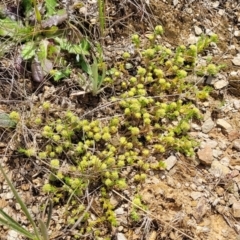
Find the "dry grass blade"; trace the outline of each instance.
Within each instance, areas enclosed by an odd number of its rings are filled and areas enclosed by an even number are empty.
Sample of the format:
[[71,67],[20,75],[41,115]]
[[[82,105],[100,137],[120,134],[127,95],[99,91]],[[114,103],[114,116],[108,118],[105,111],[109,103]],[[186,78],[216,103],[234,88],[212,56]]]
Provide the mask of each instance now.
[[193,238],[179,229],[170,224],[165,221],[164,221],[160,218],[156,216],[150,212],[143,209],[136,204],[135,205],[132,201],[125,197],[121,194],[115,190],[112,190],[112,191],[123,199],[130,203],[131,204],[135,207],[139,209],[148,215],[157,220],[158,220],[163,224],[171,228],[192,240],[194,240],[194,238]]

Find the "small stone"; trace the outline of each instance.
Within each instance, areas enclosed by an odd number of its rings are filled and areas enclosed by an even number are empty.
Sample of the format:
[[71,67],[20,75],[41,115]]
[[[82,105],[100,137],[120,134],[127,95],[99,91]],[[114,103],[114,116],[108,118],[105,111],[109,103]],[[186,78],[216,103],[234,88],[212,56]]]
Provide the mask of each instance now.
[[233,58],[232,61],[234,65],[239,66],[240,66],[240,56],[237,56]]
[[232,206],[233,216],[236,218],[240,218],[240,202],[239,201],[235,201]]
[[193,200],[196,200],[202,196],[202,193],[200,192],[195,192],[193,191],[190,195]]
[[215,124],[211,118],[209,118],[203,123],[202,128],[202,132],[204,133],[208,133],[209,132],[214,128]]
[[178,0],[173,0],[173,4],[175,7],[178,3]]
[[232,169],[231,176],[233,178],[234,178],[238,176],[239,175],[239,171],[235,169],[233,171]]
[[32,212],[37,215],[39,212],[39,208],[38,207],[34,205],[33,207],[32,205]]
[[211,167],[210,172],[214,174],[217,177],[219,177],[223,175],[224,176],[230,173],[230,169],[227,167],[221,164],[219,161],[215,160],[214,160],[211,165]]
[[112,206],[116,207],[118,205],[119,201],[112,195],[110,199],[110,202]]
[[191,123],[191,128],[198,131],[202,129],[201,128],[198,124],[194,123]]
[[13,199],[14,198],[14,194],[12,192],[8,192],[3,196],[5,196],[5,200]]
[[197,188],[196,184],[192,183],[191,185],[190,183],[190,187],[192,190],[196,190]]
[[13,240],[20,239],[17,237],[19,237],[18,233],[14,230],[10,230],[8,231],[7,240]]
[[228,167],[230,162],[230,159],[227,157],[225,157],[221,159],[220,162],[221,164]]
[[118,228],[118,231],[121,232],[124,230],[124,227],[120,225]]
[[225,192],[224,188],[218,186],[216,189],[216,193],[217,193],[219,197],[223,196]]
[[240,139],[237,139],[233,141],[233,148],[239,152],[240,150]]
[[239,37],[240,35],[240,31],[239,30],[235,30],[237,31],[234,31],[234,35],[235,37]]
[[220,202],[220,198],[216,198],[212,203],[213,206],[215,206]]
[[240,100],[234,100],[233,103],[233,107],[237,110],[239,110],[240,108]]
[[205,147],[197,152],[198,157],[201,163],[205,164],[206,165],[211,165],[213,158],[212,152],[212,148],[209,146],[205,146]]
[[197,191],[201,192],[206,188],[203,186],[198,186],[197,189]]
[[210,148],[214,149],[218,146],[218,142],[214,140],[207,140],[206,143],[206,145],[212,147]]
[[229,141],[231,141],[236,140],[239,136],[239,131],[233,129],[233,130],[228,131],[228,137]]
[[220,140],[218,143],[219,148],[222,150],[226,150],[227,148],[227,144],[225,140]]
[[116,235],[116,239],[119,240],[127,240],[127,239],[123,233],[117,233]]
[[121,215],[124,214],[124,210],[121,206],[119,209],[118,207],[115,211],[116,216],[117,215]]
[[218,81],[217,81],[213,84],[215,89],[218,90],[223,88],[227,86],[229,83],[227,80],[220,80]]
[[223,129],[228,131],[232,129],[232,127],[226,120],[222,119],[217,119],[217,120],[216,124],[220,127],[223,128]]
[[194,212],[193,213],[194,218],[196,219],[197,223],[200,223],[205,214],[207,213],[208,209],[207,200],[204,198],[200,198],[200,200],[198,202],[197,207],[196,207]]
[[223,154],[221,150],[215,149],[213,149],[213,156],[214,158],[218,158]]
[[220,1],[216,1],[212,2],[212,7],[214,8],[218,8],[220,3],[218,2]]
[[187,41],[187,44],[195,44],[197,42],[198,38],[198,36],[197,38],[194,34],[190,34]]
[[231,71],[230,74],[231,77],[238,77],[238,72],[236,71]]
[[200,27],[196,26],[194,26],[194,30],[196,35],[198,35],[198,36],[202,34],[202,29]]
[[164,161],[163,161],[166,165],[166,169],[169,171],[176,163],[177,162],[177,158],[175,156],[171,156],[169,157]]

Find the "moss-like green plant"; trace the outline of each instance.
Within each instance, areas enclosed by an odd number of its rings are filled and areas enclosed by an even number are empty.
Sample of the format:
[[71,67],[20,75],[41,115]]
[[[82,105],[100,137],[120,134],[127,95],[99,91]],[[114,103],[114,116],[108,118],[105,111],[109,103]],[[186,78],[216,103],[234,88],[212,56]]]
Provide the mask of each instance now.
[[[37,125],[43,141],[40,149],[20,149],[28,157],[34,157],[44,162],[51,170],[48,183],[43,186],[43,192],[52,194],[55,202],[61,202],[67,195],[71,200],[67,201],[71,208],[71,215],[68,219],[68,224],[75,226],[78,222],[78,213],[82,214],[81,222],[85,226],[78,229],[83,234],[94,231],[106,221],[111,226],[117,226],[118,222],[114,212],[114,208],[109,200],[112,192],[116,190],[121,191],[127,189],[132,182],[143,183],[148,177],[149,171],[159,171],[164,169],[165,165],[162,160],[169,156],[170,152],[175,151],[188,156],[193,156],[198,143],[187,134],[191,129],[191,121],[201,119],[201,113],[193,101],[187,99],[193,99],[206,100],[211,90],[208,86],[199,89],[193,83],[189,82],[186,77],[201,70],[204,74],[215,75],[220,71],[221,67],[210,62],[205,66],[198,66],[198,59],[211,42],[216,40],[216,36],[202,36],[196,44],[188,47],[180,46],[175,49],[169,49],[162,45],[160,40],[163,30],[161,26],[157,26],[152,34],[148,35],[148,44],[135,34],[131,37],[136,49],[134,55],[138,54],[141,59],[141,66],[136,66],[136,74],[133,76],[129,74],[126,68],[132,57],[130,53],[123,53],[123,63],[118,64],[112,69],[106,72],[107,76],[104,81],[105,70],[101,69],[96,60],[88,66],[92,70],[93,86],[92,91],[95,95],[99,92],[102,82],[115,85],[118,97],[114,96],[115,108],[118,115],[103,120],[97,119],[82,119],[70,111],[61,114],[60,118],[56,119],[51,116],[51,104],[46,101],[36,114],[40,120]],[[82,197],[86,191],[93,188],[99,190],[101,197],[98,203],[103,209],[100,216],[94,221],[90,220],[89,213],[85,212],[87,208],[78,209],[78,203],[76,199]],[[133,221],[138,221],[142,218],[137,208],[133,206],[130,216]],[[146,209],[140,198],[137,194],[133,201],[134,205]],[[126,175],[126,169],[131,172],[131,180]],[[99,71],[101,75],[99,81]]]

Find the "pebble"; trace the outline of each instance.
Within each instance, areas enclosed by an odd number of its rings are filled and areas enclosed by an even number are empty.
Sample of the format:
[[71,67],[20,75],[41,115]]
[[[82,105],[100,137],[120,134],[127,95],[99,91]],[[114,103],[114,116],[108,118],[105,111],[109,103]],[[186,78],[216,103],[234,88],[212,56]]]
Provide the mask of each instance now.
[[240,108],[240,100],[236,100],[236,98],[233,102],[233,107],[237,110],[239,110]]
[[215,206],[220,202],[220,198],[216,198],[212,203],[213,206]]
[[218,146],[218,142],[214,140],[207,140],[206,143],[206,145],[210,146],[213,150],[214,149]]
[[222,150],[226,150],[227,148],[227,142],[224,140],[220,140],[218,143],[219,148]]
[[222,119],[217,119],[216,125],[217,123],[217,125],[225,130],[227,130],[227,131],[232,129],[232,127],[226,120]]
[[218,81],[213,84],[215,89],[218,90],[219,90],[227,86],[228,86],[229,82],[226,80],[220,80]]
[[215,1],[211,3],[213,8],[218,8],[220,3],[218,2],[220,1]]
[[198,36],[202,34],[202,29],[200,27],[196,26],[194,26],[194,30],[196,35]]
[[225,157],[221,159],[220,162],[221,164],[228,167],[230,163],[230,159],[227,157]]
[[237,56],[233,58],[232,61],[234,65],[239,66],[240,66],[240,56]]
[[198,36],[197,38],[194,34],[190,34],[187,40],[187,43],[190,44],[195,44],[197,42],[198,38]]
[[209,118],[203,123],[202,128],[201,128],[203,133],[208,133],[209,132],[214,128],[215,124],[211,118]]
[[221,177],[222,175],[224,176],[230,173],[230,169],[227,167],[221,164],[219,161],[215,160],[214,160],[211,165],[211,167],[210,172],[216,177]]
[[196,200],[202,196],[202,193],[200,192],[193,192],[195,191],[191,192],[191,194],[190,195],[193,200]]
[[116,235],[116,239],[119,240],[127,240],[127,239],[123,233],[117,233]]
[[234,35],[235,37],[239,37],[240,35],[240,31],[239,30],[235,30],[237,31],[234,31]]
[[240,218],[240,201],[235,201],[232,206],[233,216],[236,218]]
[[211,147],[209,146],[205,146],[203,149],[199,150],[198,150],[197,154],[199,159],[201,163],[207,165],[211,165],[213,158],[213,152]]
[[233,148],[239,152],[240,150],[240,139],[237,139],[233,141]]
[[13,199],[14,196],[13,192],[8,192],[4,195],[5,199],[5,200],[12,199]]
[[7,240],[13,240],[20,239],[17,237],[19,237],[17,232],[13,230],[10,230],[8,231]]
[[237,130],[233,130],[235,129],[228,131],[228,137],[229,141],[231,141],[236,140],[239,136],[239,131]]
[[213,149],[212,153],[214,158],[218,158],[224,153],[222,151],[217,149]]
[[177,162],[177,158],[175,156],[171,156],[169,157],[164,161],[163,161],[166,165],[166,169],[169,171],[176,163]]
[[178,0],[173,0],[173,4],[175,7],[178,3]]
[[206,188],[204,186],[199,186],[197,187],[197,191],[203,192],[202,191]]
[[115,211],[116,216],[117,215],[121,215],[124,214],[124,210],[121,206],[119,209],[118,207]]
[[197,187],[193,182],[191,185],[190,183],[190,187],[192,190],[196,190],[197,188]]

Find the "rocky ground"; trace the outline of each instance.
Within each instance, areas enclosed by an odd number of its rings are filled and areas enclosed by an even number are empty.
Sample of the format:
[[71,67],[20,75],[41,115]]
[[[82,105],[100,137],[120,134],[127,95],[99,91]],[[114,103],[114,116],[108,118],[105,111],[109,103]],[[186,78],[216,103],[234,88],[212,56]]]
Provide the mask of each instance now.
[[[144,215],[144,220],[138,225],[131,229],[128,225],[127,212],[130,203],[126,201],[119,205],[119,198],[130,197],[128,192],[124,192],[125,196],[113,195],[111,200],[120,223],[116,229],[112,239],[121,240],[133,240],[144,239],[148,240],[167,239],[184,239],[233,240],[240,239],[240,148],[240,57],[240,5],[237,0],[222,1],[190,0],[158,0],[140,1],[109,1],[108,15],[119,14],[117,6],[122,10],[118,22],[110,24],[109,37],[106,37],[105,58],[111,60],[114,54],[115,60],[128,45],[128,37],[131,32],[138,31],[145,34],[156,22],[163,25],[165,30],[164,40],[169,45],[174,47],[180,44],[190,44],[195,42],[197,37],[203,33],[207,34],[213,32],[219,35],[219,44],[211,49],[211,54],[216,61],[226,64],[226,68],[214,78],[193,78],[197,85],[206,84],[213,86],[214,90],[207,102],[198,103],[204,117],[200,123],[192,123],[191,134],[201,143],[196,152],[196,156],[192,158],[186,158],[179,154],[174,154],[165,160],[166,170],[152,176],[141,186],[141,194],[144,201],[149,207],[149,214]],[[13,165],[8,170],[8,157],[5,153],[11,148],[5,139],[0,139],[0,150],[3,157],[2,160],[17,186],[18,190],[35,216],[39,214],[38,203],[44,200],[37,192],[43,181],[42,175],[38,176],[40,169],[33,169],[35,177],[31,176],[32,166],[30,162],[25,163],[22,169],[21,159],[15,156]],[[13,196],[0,175],[1,191],[0,207],[15,215],[15,217],[25,224],[26,220],[19,212],[19,206],[13,201]],[[54,235],[51,239],[73,239],[61,234],[63,220],[59,219],[61,207],[55,210],[53,216]],[[72,91],[71,99],[57,95],[61,90],[54,86],[45,86],[45,98],[56,95],[57,102],[64,99],[68,102],[73,100],[76,93]],[[22,239],[12,231],[1,230],[2,234],[0,239]],[[3,96],[0,102],[2,111],[9,108]],[[138,20],[141,15],[143,20],[140,24]],[[134,12],[136,5],[139,12]],[[95,108],[91,105],[89,111]],[[80,102],[80,106],[87,102]],[[28,181],[29,176],[32,182]],[[5,94],[0,92],[0,96]]]

